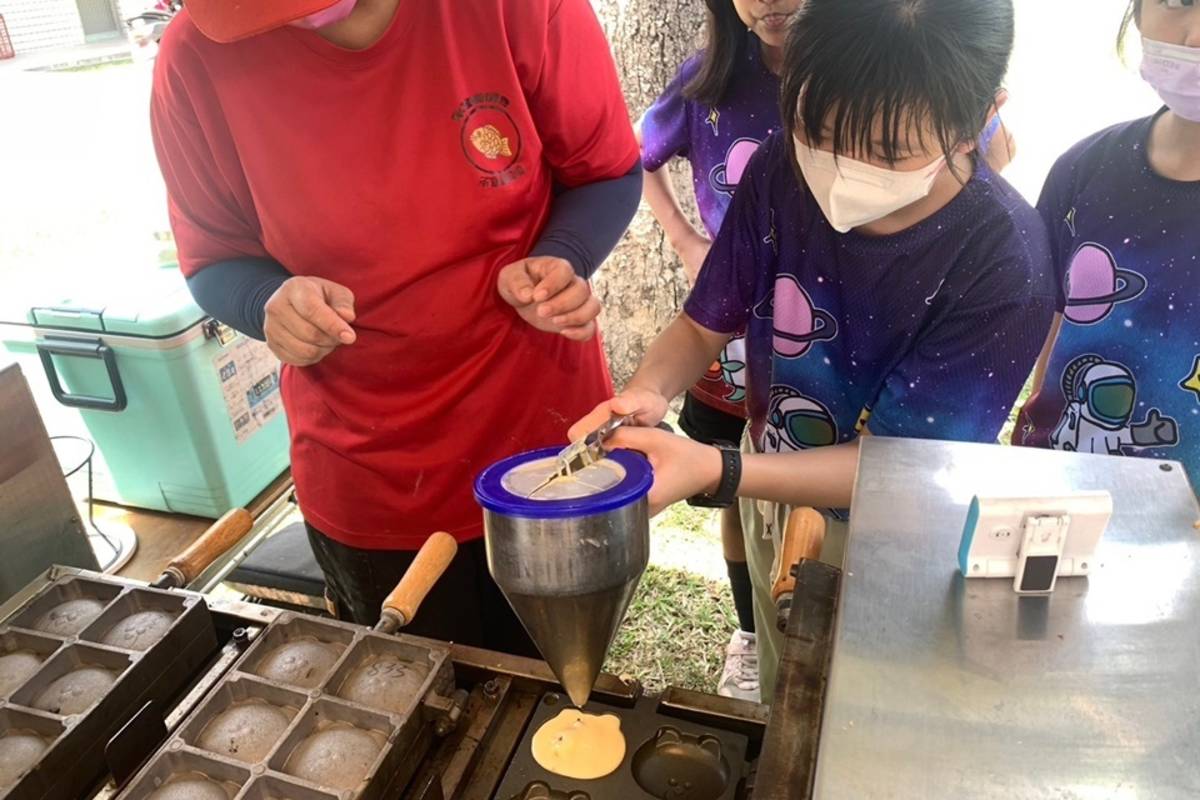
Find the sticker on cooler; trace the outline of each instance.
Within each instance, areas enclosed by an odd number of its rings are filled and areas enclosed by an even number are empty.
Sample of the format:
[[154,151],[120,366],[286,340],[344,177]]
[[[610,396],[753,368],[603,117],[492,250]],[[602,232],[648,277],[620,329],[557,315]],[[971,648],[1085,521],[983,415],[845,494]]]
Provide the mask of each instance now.
[[241,336],[235,343],[223,349],[213,362],[221,384],[224,401],[238,442],[242,443],[265,425],[283,409],[279,388],[280,363],[264,343]]

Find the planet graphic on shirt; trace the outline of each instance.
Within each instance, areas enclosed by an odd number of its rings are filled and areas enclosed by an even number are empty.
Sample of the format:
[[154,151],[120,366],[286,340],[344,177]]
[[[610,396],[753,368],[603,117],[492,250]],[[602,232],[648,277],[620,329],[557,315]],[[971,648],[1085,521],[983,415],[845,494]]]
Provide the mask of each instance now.
[[1146,278],[1136,271],[1120,268],[1111,252],[1102,246],[1089,243],[1079,247],[1072,258],[1066,277],[1066,305],[1064,316],[1073,323],[1085,325],[1095,324],[1107,318],[1116,305],[1136,298],[1145,291],[1147,284]]
[[760,142],[752,138],[738,138],[729,148],[724,162],[714,167],[710,173],[710,183],[715,190],[727,194],[733,194],[744,173],[745,168],[754,152],[758,149]]
[[771,319],[774,325],[773,348],[775,354],[785,358],[797,358],[806,354],[814,343],[829,341],[837,336],[838,328],[836,319],[826,311],[815,307],[811,299],[794,276],[784,274],[776,279],[773,295],[758,305],[753,312],[759,319]]

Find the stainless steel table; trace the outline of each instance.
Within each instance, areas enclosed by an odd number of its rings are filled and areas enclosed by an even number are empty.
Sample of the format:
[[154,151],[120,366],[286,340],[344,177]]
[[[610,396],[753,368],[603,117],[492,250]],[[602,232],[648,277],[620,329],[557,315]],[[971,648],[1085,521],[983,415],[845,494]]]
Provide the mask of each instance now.
[[[1177,463],[976,445],[868,438],[863,442],[817,765],[814,797],[823,800],[1050,798],[1061,800],[1179,800],[1200,798],[1200,532],[1194,527],[1200,512],[1183,468]],[[1090,578],[1061,578],[1052,597],[1017,597],[1009,580],[964,580],[957,571],[956,554],[968,504],[973,494],[1032,494],[1109,489],[1116,509]]]

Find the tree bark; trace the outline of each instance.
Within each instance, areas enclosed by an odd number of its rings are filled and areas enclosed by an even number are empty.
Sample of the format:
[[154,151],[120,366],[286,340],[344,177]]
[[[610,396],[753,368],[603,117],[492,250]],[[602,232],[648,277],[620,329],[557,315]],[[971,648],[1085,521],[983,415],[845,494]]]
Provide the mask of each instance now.
[[[594,289],[605,309],[602,321],[606,349],[616,385],[619,389],[631,376],[650,342],[678,313],[689,291],[682,266],[644,202],[624,238],[595,279]],[[704,5],[696,0],[591,0],[611,44],[631,116],[637,120],[672,79],[682,63],[699,48],[705,18]],[[694,224],[698,224],[689,166],[679,158],[669,167],[682,205]]]

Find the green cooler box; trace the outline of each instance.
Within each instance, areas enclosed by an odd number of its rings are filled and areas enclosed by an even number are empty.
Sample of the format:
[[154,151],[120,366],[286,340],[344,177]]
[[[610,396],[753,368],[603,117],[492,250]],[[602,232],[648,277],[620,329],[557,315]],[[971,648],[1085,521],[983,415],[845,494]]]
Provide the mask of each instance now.
[[[112,287],[109,291],[31,306],[24,323],[3,325],[3,343],[22,365],[41,407],[51,403],[77,410],[102,457],[103,473],[97,481],[96,496],[131,506],[212,517],[251,501],[288,466],[288,433],[279,390],[280,365],[264,344],[247,338],[212,320],[194,303],[178,270],[150,272],[134,289]],[[53,424],[58,409],[42,410],[52,435],[64,431]]]

